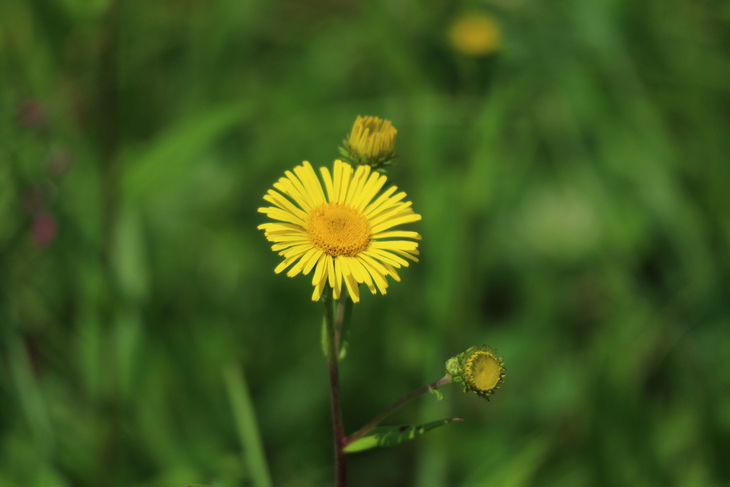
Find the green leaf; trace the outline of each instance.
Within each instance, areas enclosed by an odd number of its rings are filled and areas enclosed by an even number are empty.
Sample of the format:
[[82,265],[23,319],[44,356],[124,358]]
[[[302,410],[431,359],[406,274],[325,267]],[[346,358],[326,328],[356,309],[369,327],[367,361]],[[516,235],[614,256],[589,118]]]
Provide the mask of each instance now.
[[444,399],[444,396],[442,392],[438,389],[432,389],[430,392],[435,395],[438,401],[440,401]]
[[394,446],[412,440],[421,435],[436,428],[455,421],[463,421],[463,418],[449,418],[418,425],[382,426],[373,428],[370,432],[346,446],[343,450],[348,453],[352,453],[367,450],[373,448]]
[[329,338],[326,319],[327,313],[331,313],[334,323],[341,322],[339,350],[337,352],[338,360],[342,360],[346,355],[349,344],[349,339],[353,302],[349,297],[347,293],[343,291],[338,301],[331,299],[324,305],[327,306],[325,316],[322,321],[321,334],[321,344],[324,355],[327,357],[329,348]]
[[327,331],[326,317],[322,318],[321,335],[321,343],[322,351],[326,359],[328,355],[329,345],[329,339]]
[[340,348],[338,352],[338,359],[341,360],[345,358],[349,344],[350,331],[352,322],[351,317],[352,317],[353,301],[346,295],[337,302],[336,311],[338,317],[342,312],[342,326],[340,336]]
[[266,459],[255,410],[244,376],[239,367],[231,365],[224,369],[224,378],[227,386],[238,434],[243,450],[243,454],[250,473],[252,487],[272,487],[271,477]]

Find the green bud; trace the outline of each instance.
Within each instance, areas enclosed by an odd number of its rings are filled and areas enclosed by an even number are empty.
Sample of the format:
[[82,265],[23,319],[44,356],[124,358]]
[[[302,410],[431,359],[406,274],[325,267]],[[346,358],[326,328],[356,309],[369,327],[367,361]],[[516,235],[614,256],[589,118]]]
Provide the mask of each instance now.
[[482,347],[473,346],[456,356],[449,359],[446,363],[446,370],[453,380],[464,385],[464,392],[471,391],[486,399],[498,389],[500,388],[505,376],[504,360],[496,355],[496,351],[485,345]]

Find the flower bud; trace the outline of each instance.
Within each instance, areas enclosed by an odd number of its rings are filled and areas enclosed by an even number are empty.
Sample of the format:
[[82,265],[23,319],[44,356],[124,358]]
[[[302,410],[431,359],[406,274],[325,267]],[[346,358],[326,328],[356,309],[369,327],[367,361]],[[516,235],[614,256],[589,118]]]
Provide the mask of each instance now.
[[343,145],[340,149],[340,154],[353,163],[360,165],[368,165],[376,169],[390,164],[395,156],[394,149],[397,131],[389,120],[385,120],[372,116],[358,116],[347,139],[343,140]]
[[503,358],[495,356],[497,352],[484,344],[482,347],[473,346],[447,361],[446,366],[447,373],[452,376],[454,381],[462,384],[465,392],[471,391],[486,399],[500,387],[505,375]]

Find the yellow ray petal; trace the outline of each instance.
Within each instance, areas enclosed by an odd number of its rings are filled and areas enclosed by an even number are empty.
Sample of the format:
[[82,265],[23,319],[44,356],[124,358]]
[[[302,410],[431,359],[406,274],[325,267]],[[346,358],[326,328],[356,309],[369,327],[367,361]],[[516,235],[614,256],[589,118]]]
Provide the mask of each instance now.
[[276,191],[270,190],[268,194],[263,197],[263,199],[273,204],[283,210],[290,212],[299,218],[303,221],[306,221],[307,217],[307,213],[295,205],[285,197]]
[[385,176],[376,172],[370,174],[367,182],[363,187],[361,192],[357,197],[353,199],[352,204],[354,208],[360,211],[363,211],[381,189],[387,180]]
[[384,232],[376,234],[373,234],[371,238],[374,239],[401,238],[406,238],[420,240],[422,239],[421,235],[414,231],[392,231],[388,232]]
[[335,193],[334,182],[331,174],[328,168],[324,167],[321,167],[320,170],[321,175],[324,182],[327,195],[327,201],[332,202],[335,197]]
[[415,222],[421,220],[421,215],[415,214],[408,215],[388,220],[378,225],[374,225],[371,231],[375,234],[383,231],[398,225]]
[[363,211],[366,217],[370,218],[372,214],[376,213],[378,209],[386,202],[397,189],[397,186],[392,186],[386,190],[373,202],[366,207]]
[[362,192],[362,189],[366,183],[370,170],[370,166],[359,166],[352,177],[352,178],[344,203],[350,206],[354,206],[353,201],[357,199]]
[[267,210],[263,211],[268,217],[273,219],[304,226],[305,222],[291,213],[285,211],[275,207],[269,207],[261,210]]
[[304,161],[303,165],[295,168],[295,172],[306,188],[312,200],[313,208],[315,208],[326,201],[322,186],[314,170],[309,162]]

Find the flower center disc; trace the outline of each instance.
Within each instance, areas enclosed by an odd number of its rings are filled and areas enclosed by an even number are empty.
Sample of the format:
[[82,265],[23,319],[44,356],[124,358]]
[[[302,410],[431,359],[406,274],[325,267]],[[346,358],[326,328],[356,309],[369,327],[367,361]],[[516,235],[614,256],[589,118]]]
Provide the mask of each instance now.
[[474,388],[483,391],[488,391],[495,388],[499,383],[501,379],[502,367],[497,359],[492,354],[482,351],[474,353],[470,356],[466,364],[467,378]]
[[370,226],[366,217],[359,211],[342,204],[334,203],[326,203],[311,211],[307,223],[307,230],[314,244],[328,254],[334,256],[344,255],[353,256],[366,249],[370,240]]

